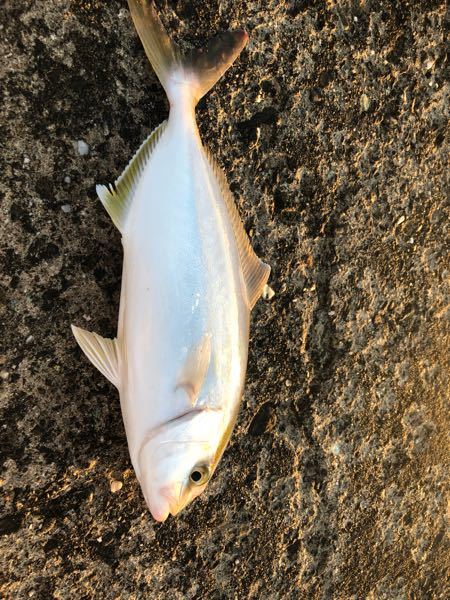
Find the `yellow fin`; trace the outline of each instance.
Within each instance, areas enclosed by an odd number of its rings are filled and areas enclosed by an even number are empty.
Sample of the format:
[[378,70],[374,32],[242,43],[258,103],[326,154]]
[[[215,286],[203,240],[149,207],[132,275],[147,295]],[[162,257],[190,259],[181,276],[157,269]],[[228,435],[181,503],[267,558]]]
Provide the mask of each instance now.
[[206,156],[216,179],[225,202],[237,245],[246,291],[248,305],[251,311],[259,298],[262,294],[270,274],[271,267],[259,259],[251,246],[250,241],[246,233],[235,204],[231,190],[230,190],[224,173],[208,149],[205,149]]
[[144,48],[146,54],[150,62],[162,85],[166,89],[168,77],[175,70],[181,66],[182,58],[178,45],[173,41],[167,33],[157,13],[153,2],[145,0],[128,0],[130,12],[136,29]]
[[191,90],[192,103],[196,104],[209,90],[231,65],[248,41],[248,34],[243,30],[228,31],[221,33],[208,42],[204,48],[194,50],[185,56],[182,55],[178,46],[167,33],[156,11],[154,1],[144,0],[128,0],[130,10],[135,26],[148,57],[171,103],[177,95],[175,89],[181,83]]
[[126,219],[137,183],[151,155],[167,124],[166,120],[154,130],[142,144],[118,179],[109,187],[102,185],[96,185],[96,191],[98,196],[114,223],[121,233],[123,232]]
[[87,331],[73,325],[71,325],[72,331],[78,343],[82,350],[95,367],[114,385],[118,388],[119,384],[118,355],[117,340],[104,338],[95,333]]

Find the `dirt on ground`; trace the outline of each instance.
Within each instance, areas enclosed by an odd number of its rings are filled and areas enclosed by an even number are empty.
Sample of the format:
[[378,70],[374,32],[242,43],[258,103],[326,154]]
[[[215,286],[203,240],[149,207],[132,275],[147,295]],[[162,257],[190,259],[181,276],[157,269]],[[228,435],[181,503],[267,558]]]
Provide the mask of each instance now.
[[259,301],[253,313],[247,382],[235,434],[206,492],[177,517],[159,525],[151,519],[131,467],[116,389],[85,360],[70,331],[70,322],[113,338],[117,322],[122,258],[120,236],[95,195],[95,184],[115,180],[145,137],[167,116],[168,103],[140,45],[125,0],[95,1],[62,0],[4,1],[1,8],[1,241],[1,509],[0,568],[3,598],[74,599],[313,599],[426,600],[450,597],[446,509],[449,463],[449,323],[448,148],[449,90],[445,59],[446,2],[429,0],[233,0],[157,2],[162,18],[183,49],[201,45],[218,30],[245,26],[252,39],[240,58],[197,108],[201,135],[227,173],[241,215],[258,255],[271,265],[273,298]]

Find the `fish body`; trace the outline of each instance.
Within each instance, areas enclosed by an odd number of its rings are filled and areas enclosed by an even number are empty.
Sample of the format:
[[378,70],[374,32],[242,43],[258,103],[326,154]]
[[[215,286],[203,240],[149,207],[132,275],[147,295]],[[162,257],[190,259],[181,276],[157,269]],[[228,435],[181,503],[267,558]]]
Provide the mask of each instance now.
[[270,270],[252,251],[223,174],[201,142],[195,118],[195,104],[233,61],[247,41],[245,32],[230,32],[211,42],[206,51],[183,58],[164,30],[152,4],[129,0],[131,12],[147,53],[168,95],[171,107],[168,121],[160,125],[146,140],[114,187],[97,186],[98,195],[121,232],[124,256],[117,339],[108,340],[74,327],[73,332],[90,360],[118,387],[131,460],[150,510],[155,520],[164,521],[170,513],[175,515],[204,490],[227,444],[238,412],[246,372],[250,310],[262,291]]

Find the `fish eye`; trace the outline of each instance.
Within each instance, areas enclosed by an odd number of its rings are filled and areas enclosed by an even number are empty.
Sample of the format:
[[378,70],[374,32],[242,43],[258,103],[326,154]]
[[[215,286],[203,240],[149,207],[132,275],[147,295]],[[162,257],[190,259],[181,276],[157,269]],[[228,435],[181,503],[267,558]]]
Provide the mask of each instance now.
[[190,482],[196,486],[203,485],[208,481],[210,477],[210,473],[208,468],[203,466],[196,466],[191,472],[189,476]]

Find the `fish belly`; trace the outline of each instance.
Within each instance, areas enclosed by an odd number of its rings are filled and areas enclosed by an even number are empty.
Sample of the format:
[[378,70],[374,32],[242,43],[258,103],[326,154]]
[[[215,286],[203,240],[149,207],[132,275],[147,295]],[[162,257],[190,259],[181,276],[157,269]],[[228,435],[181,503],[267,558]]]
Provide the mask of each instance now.
[[197,345],[206,333],[211,334],[212,344],[211,364],[205,384],[210,394],[199,401],[211,407],[225,409],[224,414],[231,414],[243,383],[247,354],[246,313],[242,295],[240,268],[232,234],[213,185],[200,143],[172,135],[170,129],[163,135],[148,164],[136,191],[127,227],[123,237],[124,263],[118,338],[123,349],[121,361],[121,404],[132,460],[147,432],[188,410],[184,397],[175,393],[178,378],[189,351]]

